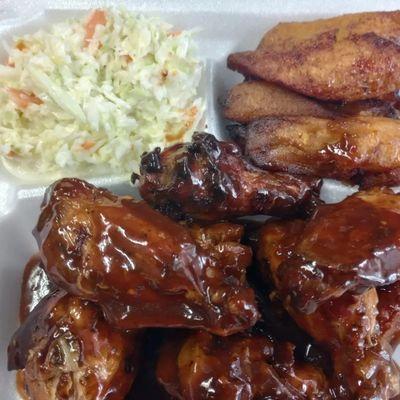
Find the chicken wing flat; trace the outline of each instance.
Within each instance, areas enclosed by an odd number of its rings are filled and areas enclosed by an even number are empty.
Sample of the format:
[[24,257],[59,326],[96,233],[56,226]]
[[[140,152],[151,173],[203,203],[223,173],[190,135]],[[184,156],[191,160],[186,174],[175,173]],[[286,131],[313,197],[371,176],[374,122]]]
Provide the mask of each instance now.
[[324,100],[351,101],[366,99],[387,99],[400,87],[400,11],[351,14],[334,18],[309,22],[279,24],[265,35],[256,51],[249,51],[231,54],[228,58],[228,67],[245,75],[255,77],[283,85],[302,94]]
[[29,398],[37,400],[59,399],[114,400],[123,400],[133,382],[137,366],[137,342],[135,334],[115,330],[103,320],[101,312],[97,306],[89,302],[67,294],[59,290],[43,299],[23,323],[14,335],[8,350],[8,369],[22,369],[25,390]]
[[[35,234],[40,249],[44,267],[51,279],[68,292],[99,303],[102,307],[107,319],[115,326],[125,329],[148,327],[182,327],[207,329],[217,334],[226,335],[248,328],[256,322],[258,315],[253,291],[248,286],[245,279],[246,269],[251,261],[251,249],[239,243],[242,228],[232,224],[223,224],[213,228],[193,228],[193,236],[190,230],[155,211],[143,201],[136,201],[129,197],[120,197],[77,179],[63,179],[51,186],[46,193]],[[201,238],[196,242],[196,234]]]
[[276,343],[266,337],[254,335],[236,335],[226,338],[218,338],[208,333],[199,331],[183,337],[168,340],[161,350],[160,357],[157,367],[157,374],[159,380],[170,394],[178,399],[193,400],[213,399],[218,400],[257,399],[329,399],[328,382],[323,372],[310,364],[298,363],[294,357],[294,346],[288,342]]
[[213,135],[201,133],[194,135],[191,143],[177,144],[167,148],[161,152],[157,149],[143,156],[141,162],[140,193],[145,200],[164,213],[179,218],[189,216],[204,220],[216,220],[254,214],[264,214],[285,216],[302,213],[313,207],[320,183],[317,179],[301,179],[285,174],[273,174],[254,167],[244,159],[238,146],[233,143],[218,141]]
[[311,116],[321,118],[330,118],[342,116],[376,116],[400,119],[400,112],[396,103],[387,101],[377,100],[364,100],[347,103],[320,102],[297,93],[272,83],[257,80],[259,81],[246,81],[232,87],[224,101],[223,110],[224,117],[233,121],[245,124],[264,117],[287,116]]
[[[378,297],[376,288],[372,287],[360,294],[345,292],[339,297],[332,297],[323,303],[313,312],[304,313],[289,302],[284,301],[285,308],[298,324],[302,328],[331,353],[335,378],[332,383],[332,391],[340,398],[389,399],[400,393],[400,382],[397,368],[391,357],[392,349],[386,339],[381,335],[380,326],[377,319],[378,311]],[[272,275],[278,295],[284,300],[287,298],[286,286],[282,278],[282,271],[289,265],[307,270],[311,273],[320,274],[315,280],[319,279],[326,271],[318,270],[319,260],[305,262],[301,267],[294,261],[289,252],[296,252],[296,248],[288,244],[293,239],[293,222],[268,223],[261,232],[259,253],[260,267],[267,279]],[[355,248],[359,243],[354,233],[351,239],[346,235],[346,230],[355,229],[353,225],[341,225],[336,232],[344,235],[344,240],[354,240]],[[311,285],[315,282],[306,282],[307,277],[303,276],[303,281],[297,284]],[[322,221],[319,221],[324,231],[331,228]],[[315,237],[316,241],[323,239],[317,233]],[[346,257],[348,249],[340,249]],[[289,280],[294,278],[287,274],[285,279]],[[302,232],[297,232],[301,243]],[[337,236],[332,236],[331,241],[337,240]],[[338,268],[335,264],[331,263],[332,268]],[[305,241],[309,240],[310,236],[306,235]],[[338,247],[332,250],[339,251]],[[292,237],[287,241],[287,236]],[[367,238],[370,232],[366,232]]]
[[251,123],[242,134],[242,142],[245,146],[245,153],[256,166],[274,171],[282,171],[291,173],[333,178],[346,181],[366,187],[374,185],[395,185],[400,183],[400,121],[387,118],[369,117],[359,117],[332,119],[323,119],[311,117],[274,117],[262,119]]
[[[400,250],[399,246],[400,230],[400,197],[389,190],[375,189],[354,194],[340,203],[319,206],[310,220],[305,222],[298,220],[267,224],[262,231],[259,244],[260,248],[259,257],[271,263],[272,256],[280,258],[272,261],[279,265],[275,278],[284,302],[305,313],[313,313],[319,305],[348,291],[357,293],[368,287],[384,286],[394,282],[400,278]],[[263,255],[263,251],[275,245],[278,251]]]
[[224,102],[223,114],[225,118],[241,123],[247,123],[263,117],[272,116],[312,116],[324,118],[334,117],[336,113],[315,100],[306,97],[272,83],[261,81],[246,81],[232,87],[227,96]]

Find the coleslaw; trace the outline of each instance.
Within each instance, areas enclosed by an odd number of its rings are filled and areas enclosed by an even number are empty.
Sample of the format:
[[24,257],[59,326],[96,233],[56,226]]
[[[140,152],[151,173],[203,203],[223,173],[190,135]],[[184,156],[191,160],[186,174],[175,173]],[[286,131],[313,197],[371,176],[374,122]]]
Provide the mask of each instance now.
[[8,64],[0,66],[0,152],[5,167],[15,175],[24,177],[75,174],[127,173],[137,169],[141,154],[157,146],[162,146],[187,139],[201,120],[204,109],[204,101],[198,93],[202,72],[202,64],[196,57],[192,31],[176,31],[168,24],[157,18],[140,15],[121,9],[111,10],[94,10],[88,17],[55,24],[47,31],[43,30],[17,38],[12,46],[8,46]]

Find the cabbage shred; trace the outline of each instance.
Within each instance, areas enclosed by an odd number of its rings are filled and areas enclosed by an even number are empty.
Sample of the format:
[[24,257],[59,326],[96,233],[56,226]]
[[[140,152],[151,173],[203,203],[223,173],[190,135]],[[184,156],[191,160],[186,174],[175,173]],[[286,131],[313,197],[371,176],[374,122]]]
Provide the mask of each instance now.
[[[123,10],[106,10],[106,24],[96,24],[92,38],[87,41],[87,18],[54,24],[48,32],[43,30],[16,39],[14,46],[10,47],[8,65],[0,65],[0,152],[7,167],[17,165],[21,168],[41,174],[46,174],[84,171],[95,174],[110,173],[126,173],[137,169],[141,154],[153,148],[189,138],[202,116],[205,101],[197,94],[202,72],[202,64],[196,57],[192,31],[173,31],[172,26],[156,18],[139,15]],[[17,173],[17,168],[11,167],[12,172]]]

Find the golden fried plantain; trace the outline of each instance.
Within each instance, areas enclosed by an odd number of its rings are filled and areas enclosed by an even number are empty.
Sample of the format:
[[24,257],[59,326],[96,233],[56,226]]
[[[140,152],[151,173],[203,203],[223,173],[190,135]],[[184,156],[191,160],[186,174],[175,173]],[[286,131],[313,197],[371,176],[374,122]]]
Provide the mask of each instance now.
[[379,116],[391,118],[399,118],[400,112],[396,107],[395,103],[379,100],[363,100],[347,103],[319,102],[314,99],[307,97],[272,83],[256,80],[258,81],[246,81],[232,87],[225,100],[223,107],[224,117],[233,121],[245,124],[260,118],[271,116],[310,116],[326,118],[343,115],[362,115]]
[[335,112],[316,101],[279,86],[275,84],[262,81],[246,81],[232,87],[228,94],[224,103],[224,114],[225,118],[242,123],[247,123],[259,118],[270,116],[282,116],[286,115],[301,116],[331,117],[335,115]]
[[306,95],[324,100],[343,101],[353,101],[365,99],[391,99],[400,86],[400,11],[351,14],[334,18],[309,22],[280,24],[265,34],[257,50],[231,54],[228,58],[228,67],[245,75],[259,78],[280,84]]
[[355,117],[328,119],[309,117],[273,117],[261,119],[250,124],[246,129],[242,138],[246,154],[252,163],[261,168],[270,170],[346,180],[364,186],[400,184],[400,122],[389,118],[359,116]]

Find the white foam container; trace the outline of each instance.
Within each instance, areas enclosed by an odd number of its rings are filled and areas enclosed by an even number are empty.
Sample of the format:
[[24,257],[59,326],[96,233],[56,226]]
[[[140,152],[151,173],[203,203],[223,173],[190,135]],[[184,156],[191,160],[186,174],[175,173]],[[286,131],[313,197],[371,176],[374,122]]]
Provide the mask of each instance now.
[[[225,121],[220,117],[218,101],[232,84],[240,81],[242,76],[226,69],[226,57],[231,52],[251,49],[255,48],[263,33],[280,21],[307,20],[358,11],[387,10],[394,10],[400,7],[398,0],[365,1],[361,0],[337,0],[328,2],[299,0],[285,1],[280,0],[258,1],[233,0],[229,1],[213,0],[195,1],[176,0],[120,1],[46,0],[0,0],[0,38],[9,41],[15,35],[31,32],[72,16],[81,15],[91,8],[124,4],[127,9],[159,16],[181,29],[196,27],[203,29],[197,36],[199,55],[204,61],[206,66],[202,90],[207,100],[207,109],[205,118],[208,131],[223,138]],[[15,384],[15,374],[6,371],[7,347],[10,337],[18,325],[18,312],[21,280],[24,264],[36,250],[36,245],[31,232],[37,220],[41,201],[46,184],[31,184],[14,178],[4,170],[0,169],[0,400],[11,400],[18,399]],[[136,194],[135,189],[130,186],[127,177],[109,176],[89,180],[95,184],[105,187],[122,194]],[[351,189],[330,180],[323,185],[323,197],[330,202],[338,201],[350,193]],[[5,53],[0,44],[0,62],[4,62]]]

